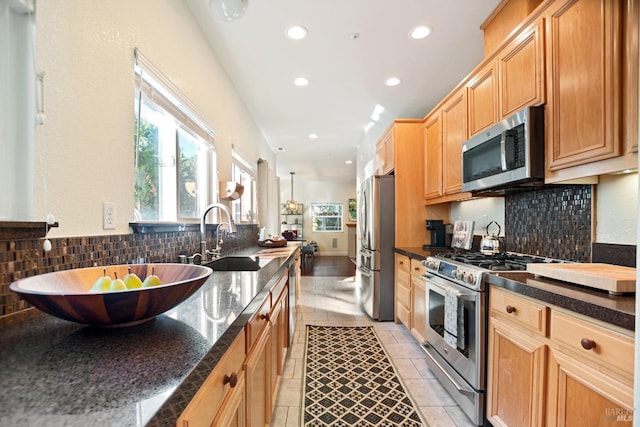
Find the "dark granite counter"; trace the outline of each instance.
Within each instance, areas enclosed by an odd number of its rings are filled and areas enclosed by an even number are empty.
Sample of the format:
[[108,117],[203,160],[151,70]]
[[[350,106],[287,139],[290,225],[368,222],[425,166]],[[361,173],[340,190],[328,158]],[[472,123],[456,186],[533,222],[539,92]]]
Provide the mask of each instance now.
[[536,276],[525,272],[498,272],[487,275],[489,283],[541,301],[545,303],[557,306],[631,331],[635,331],[635,310],[636,300],[635,295],[623,296],[617,296],[611,295],[607,292]]
[[395,247],[395,252],[412,258],[417,259],[423,260],[430,256],[436,255],[436,254],[444,252],[450,252],[453,250],[450,248],[433,248],[425,251],[422,247]]
[[178,417],[267,294],[283,270],[288,266],[291,255],[298,244],[292,244],[271,254],[260,253],[264,248],[245,249],[232,255],[259,254],[262,268],[255,272],[214,272],[198,292],[181,304],[150,322],[126,328],[100,328],[73,323],[38,312],[23,321],[6,324],[0,330],[0,401],[2,425],[43,426],[174,426]]
[[[497,272],[488,274],[489,283],[539,300],[543,302],[563,308],[635,332],[635,295],[625,296],[618,296],[610,295],[606,292],[541,277],[525,272]],[[417,259],[424,259],[429,256],[442,252],[451,251],[447,248],[427,250],[411,247],[396,247],[395,252]]]

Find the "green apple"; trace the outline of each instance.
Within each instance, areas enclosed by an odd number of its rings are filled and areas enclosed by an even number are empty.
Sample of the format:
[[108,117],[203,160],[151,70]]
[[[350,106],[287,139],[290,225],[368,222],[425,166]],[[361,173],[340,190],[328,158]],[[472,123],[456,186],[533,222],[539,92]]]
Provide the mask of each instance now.
[[129,266],[128,270],[128,274],[123,278],[123,280],[125,284],[128,289],[136,289],[141,287],[142,285],[142,281],[136,274],[131,272],[131,268]]
[[150,287],[157,286],[161,284],[159,277],[155,275],[155,269],[156,268],[152,267],[152,274],[147,276],[144,280],[142,284],[142,287]]
[[97,279],[95,283],[91,289],[90,288],[90,292],[102,292],[110,290],[110,286],[112,281],[111,277],[106,274],[106,269],[103,269],[103,275]]
[[114,272],[115,280],[114,278],[111,282],[110,289],[108,290],[112,291],[116,291],[127,290],[127,286],[126,286],[125,282],[117,277],[117,273]]

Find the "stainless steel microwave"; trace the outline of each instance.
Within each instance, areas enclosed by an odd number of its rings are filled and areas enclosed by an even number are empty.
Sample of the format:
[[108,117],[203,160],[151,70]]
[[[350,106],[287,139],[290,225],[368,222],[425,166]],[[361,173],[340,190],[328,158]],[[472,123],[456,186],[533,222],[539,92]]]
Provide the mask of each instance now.
[[517,187],[528,186],[536,186],[544,183],[544,106],[528,107],[503,120],[465,142],[462,148],[462,191],[469,192],[506,192]]

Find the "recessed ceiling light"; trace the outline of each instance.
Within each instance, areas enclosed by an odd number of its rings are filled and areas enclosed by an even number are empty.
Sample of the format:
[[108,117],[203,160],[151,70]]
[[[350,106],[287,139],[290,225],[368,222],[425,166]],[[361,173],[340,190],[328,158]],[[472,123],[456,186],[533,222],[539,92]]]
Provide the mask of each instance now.
[[396,77],[390,77],[392,78],[388,78],[385,83],[386,85],[391,87],[396,86],[400,83],[400,79]]
[[353,163],[352,160],[348,160],[344,162],[347,164],[348,164],[348,165]]
[[312,134],[309,134],[309,138],[312,139],[318,139],[318,135],[314,133],[310,133]]
[[423,26],[418,26],[411,30],[409,34],[410,38],[417,40],[423,39],[427,37],[431,34],[431,30],[429,27]]
[[302,87],[302,86],[306,86],[309,84],[309,80],[307,78],[303,77],[299,77],[294,80],[294,85]]
[[304,26],[294,25],[287,30],[287,33],[288,37],[294,40],[300,40],[306,38],[308,34],[308,31]]

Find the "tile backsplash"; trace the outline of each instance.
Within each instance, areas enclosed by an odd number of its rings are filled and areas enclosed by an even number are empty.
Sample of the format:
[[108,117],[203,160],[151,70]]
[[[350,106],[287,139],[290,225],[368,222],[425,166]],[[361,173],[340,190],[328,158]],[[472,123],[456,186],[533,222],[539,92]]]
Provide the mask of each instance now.
[[560,185],[533,191],[513,194],[505,196],[505,246],[508,251],[524,253],[560,259],[584,262],[591,262],[593,188],[589,185]]
[[[190,255],[199,251],[200,231],[177,231],[175,232],[156,232],[115,235],[51,238],[52,249],[49,253],[42,250],[43,240],[39,238],[29,239],[0,241],[0,317],[26,310],[31,306],[9,289],[10,283],[21,278],[56,271],[78,268],[106,265],[149,262],[179,262],[178,256],[182,254]],[[238,225],[238,232],[234,235],[228,235],[223,246],[223,252],[257,245],[258,225]],[[213,231],[208,231],[208,242],[212,248],[215,240]]]

